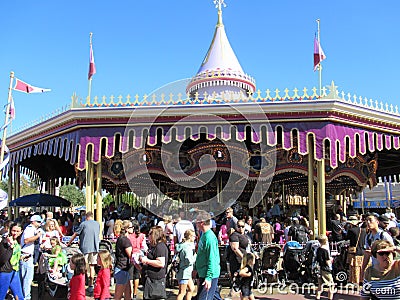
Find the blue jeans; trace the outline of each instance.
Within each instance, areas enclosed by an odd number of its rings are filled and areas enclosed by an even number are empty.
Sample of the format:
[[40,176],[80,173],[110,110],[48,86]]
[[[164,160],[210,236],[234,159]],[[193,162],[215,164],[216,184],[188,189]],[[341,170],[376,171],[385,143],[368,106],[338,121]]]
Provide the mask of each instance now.
[[20,274],[23,291],[25,298],[23,299],[27,300],[31,300],[31,284],[33,280],[34,274],[34,270],[33,257],[31,257],[26,261],[22,261],[21,259],[20,266]]
[[198,300],[206,300],[221,299],[221,296],[219,295],[218,282],[218,278],[213,278],[211,282],[211,288],[208,290],[204,289],[204,285],[203,284],[205,280],[205,278],[199,278],[198,294],[197,299]]
[[13,271],[9,273],[1,272],[0,275],[0,299],[5,299],[8,289],[10,288],[14,296],[14,297],[18,296],[18,299],[24,299],[22,291],[22,288],[20,279],[20,275],[18,271]]

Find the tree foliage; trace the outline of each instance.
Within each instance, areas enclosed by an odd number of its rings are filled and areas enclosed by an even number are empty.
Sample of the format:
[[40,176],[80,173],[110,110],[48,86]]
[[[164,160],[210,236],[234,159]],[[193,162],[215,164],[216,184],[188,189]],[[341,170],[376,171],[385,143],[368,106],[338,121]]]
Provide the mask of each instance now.
[[70,201],[73,207],[74,206],[80,206],[85,204],[85,194],[79,189],[74,185],[65,185],[60,187],[59,194],[60,192],[60,197],[62,197]]

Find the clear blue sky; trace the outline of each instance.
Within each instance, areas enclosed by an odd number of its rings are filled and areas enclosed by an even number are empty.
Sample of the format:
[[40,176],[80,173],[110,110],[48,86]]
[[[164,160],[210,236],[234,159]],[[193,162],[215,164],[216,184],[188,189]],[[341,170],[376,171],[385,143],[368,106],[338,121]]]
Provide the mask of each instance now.
[[[52,89],[50,93],[28,95],[14,91],[17,118],[12,127],[18,127],[69,103],[73,91],[85,99],[88,88],[89,33],[93,32],[93,43],[97,74],[93,76],[92,96],[131,95],[148,93],[169,82],[193,76],[199,68],[211,42],[218,15],[212,0],[155,0],[151,1],[127,0],[111,1],[97,0],[41,1],[21,0],[17,1],[0,1],[1,18],[0,77],[1,102],[6,105],[10,71],[15,71],[15,76],[35,86]],[[323,64],[323,84],[328,85],[333,79],[340,90],[372,99],[400,105],[399,87],[400,79],[400,0],[375,1],[369,0],[305,1],[226,0],[227,6],[222,14],[228,38],[244,70],[256,79],[258,89],[311,88],[318,85],[318,76],[313,71],[313,40],[317,27],[316,18],[321,19],[321,43],[327,57]]]

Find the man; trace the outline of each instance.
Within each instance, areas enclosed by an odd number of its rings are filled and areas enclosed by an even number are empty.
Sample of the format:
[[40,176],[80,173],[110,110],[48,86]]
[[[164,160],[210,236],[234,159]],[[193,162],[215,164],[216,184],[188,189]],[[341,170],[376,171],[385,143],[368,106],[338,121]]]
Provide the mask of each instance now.
[[289,240],[291,240],[299,242],[300,244],[304,244],[307,243],[308,239],[309,230],[304,226],[300,224],[299,220],[296,216],[294,219],[293,217],[293,223],[288,232],[288,236]]
[[198,213],[196,220],[197,227],[203,232],[198,244],[198,251],[195,266],[199,279],[197,297],[198,300],[211,300],[215,298],[221,299],[218,290],[218,279],[220,275],[220,259],[217,238],[211,228],[211,217],[209,213],[201,210]]
[[232,233],[229,237],[229,244],[231,251],[229,254],[228,261],[230,265],[229,270],[231,274],[231,278],[233,279],[234,273],[239,271],[241,264],[243,256],[246,254],[246,250],[249,245],[249,240],[245,234],[245,224],[243,220],[238,221],[236,231]]
[[390,221],[390,219],[385,215],[381,215],[381,217],[380,215],[378,219],[379,221],[379,226],[383,231],[388,232]]
[[343,237],[344,229],[340,220],[341,217],[340,214],[336,214],[333,216],[333,220],[331,220],[332,228],[332,241],[337,242],[342,241],[343,239]]
[[99,246],[100,224],[93,219],[93,213],[90,211],[86,213],[86,220],[80,224],[76,232],[71,236],[71,239],[66,246],[70,246],[73,241],[75,237],[79,235],[80,244],[79,248],[84,255],[85,256],[85,260],[89,268],[87,268],[88,282],[88,292],[92,293],[94,288],[93,284],[94,284],[95,269],[94,268],[97,264],[97,254],[99,250]]
[[363,278],[360,278],[360,274],[363,260],[364,245],[366,233],[365,228],[360,227],[359,224],[360,222],[357,216],[349,216],[348,221],[348,225],[347,238],[350,242],[348,253],[349,273],[349,282],[354,283],[352,284],[357,284],[363,280]]
[[236,229],[236,227],[238,220],[233,214],[233,209],[232,207],[228,207],[225,212],[226,216],[226,224],[228,233],[230,228]]
[[363,263],[360,274],[360,280],[362,281],[364,277],[364,272],[372,256],[372,265],[375,265],[377,263],[377,259],[371,255],[371,247],[373,243],[377,240],[387,240],[393,244],[393,240],[391,236],[386,232],[379,228],[379,222],[377,214],[371,214],[366,217],[367,228],[369,232],[366,236],[364,241],[366,250],[364,252]]
[[190,229],[194,231],[194,228],[193,223],[185,219],[185,212],[180,210],[179,215],[174,215],[175,225],[173,231],[174,243],[176,244],[181,243],[183,238],[186,231],[186,230]]
[[255,227],[255,237],[257,242],[265,244],[272,243],[272,242],[274,238],[274,230],[272,225],[266,222],[266,220],[264,217],[260,217],[260,221]]
[[31,282],[33,281],[34,273],[34,265],[33,261],[34,251],[34,244],[41,236],[43,232],[40,228],[41,224],[44,220],[38,215],[33,215],[30,219],[30,223],[25,229],[21,237],[21,250],[20,271],[21,281],[24,295],[24,299],[29,300],[31,299]]

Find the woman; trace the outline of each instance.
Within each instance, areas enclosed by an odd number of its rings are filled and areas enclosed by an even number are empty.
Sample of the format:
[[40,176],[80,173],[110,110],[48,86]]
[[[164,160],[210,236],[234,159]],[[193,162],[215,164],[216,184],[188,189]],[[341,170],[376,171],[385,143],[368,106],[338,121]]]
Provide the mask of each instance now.
[[366,269],[364,276],[363,287],[361,291],[361,296],[366,299],[400,299],[400,261],[393,258],[395,252],[399,252],[400,248],[394,246],[391,242],[384,240],[376,240],[371,247],[371,255],[376,258],[376,263]]
[[158,226],[155,226],[150,229],[149,236],[150,249],[149,250],[147,256],[143,256],[141,259],[142,264],[144,265],[146,269],[145,272],[146,278],[143,295],[144,299],[166,299],[165,280],[167,263],[168,261],[169,250],[166,244],[166,238],[162,227]]
[[254,238],[253,236],[254,232],[253,223],[253,218],[251,216],[247,216],[246,218],[245,227],[245,234],[248,235],[251,240],[252,242]]
[[133,299],[136,299],[138,290],[140,276],[141,268],[139,265],[139,258],[146,252],[148,248],[146,242],[146,236],[142,233],[140,233],[140,226],[137,220],[132,221],[133,232],[128,234],[128,238],[132,245],[132,256],[134,264],[131,265],[129,271],[131,286],[133,293]]
[[132,223],[127,220],[123,221],[121,231],[116,243],[116,260],[114,272],[114,278],[116,283],[114,299],[119,300],[124,296],[124,299],[131,300],[131,288],[129,280],[129,273],[130,263],[132,256],[132,245],[128,237],[133,231]]
[[105,225],[107,226],[107,228],[106,237],[111,239],[114,238],[114,229],[115,221],[116,221],[118,217],[116,212],[113,212],[110,216],[108,220]]
[[192,273],[194,264],[196,260],[195,247],[194,242],[196,238],[196,233],[191,229],[187,229],[184,234],[184,238],[182,243],[176,245],[177,256],[179,254],[179,269],[176,276],[179,286],[179,292],[176,299],[179,300],[183,300],[186,294],[186,300],[191,300],[195,287],[192,278]]
[[51,254],[52,247],[50,241],[51,237],[56,237],[60,240],[60,236],[55,224],[56,221],[53,219],[48,219],[46,222],[44,227],[45,231],[40,241],[40,248],[42,252],[50,252]]
[[13,295],[19,299],[24,299],[22,289],[20,278],[19,269],[19,264],[21,253],[20,241],[20,237],[22,232],[22,227],[20,223],[13,223],[10,227],[9,237],[1,239],[0,246],[0,299],[5,299],[8,289],[11,289]]

